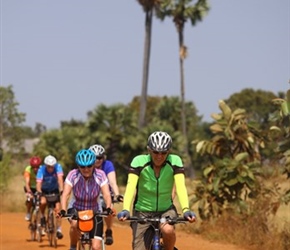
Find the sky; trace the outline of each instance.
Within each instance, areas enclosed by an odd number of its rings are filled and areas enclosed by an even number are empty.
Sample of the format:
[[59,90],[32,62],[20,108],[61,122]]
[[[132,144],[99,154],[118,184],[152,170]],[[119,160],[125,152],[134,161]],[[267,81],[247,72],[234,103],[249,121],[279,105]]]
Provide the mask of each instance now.
[[[33,127],[39,122],[49,128],[58,128],[61,121],[68,121],[72,119],[86,121],[88,112],[93,110],[100,104],[110,105],[122,103],[127,104],[136,96],[141,94],[144,41],[145,33],[144,24],[145,16],[143,10],[136,0],[99,1],[95,0],[0,0],[1,15],[0,48],[1,57],[0,66],[0,84],[5,87],[12,85],[16,100],[19,104],[18,110],[26,114],[26,125]],[[290,0],[245,0],[241,1],[227,0],[209,0],[211,9],[203,21],[194,26],[188,21],[185,26],[184,39],[190,55],[184,62],[185,72],[185,99],[194,103],[204,121],[212,121],[210,114],[220,112],[217,102],[221,99],[226,99],[246,88],[259,89],[275,93],[286,92],[289,87],[290,71]],[[153,23],[148,93],[152,96],[180,96],[180,82],[177,31],[170,17],[163,22],[155,18]]]

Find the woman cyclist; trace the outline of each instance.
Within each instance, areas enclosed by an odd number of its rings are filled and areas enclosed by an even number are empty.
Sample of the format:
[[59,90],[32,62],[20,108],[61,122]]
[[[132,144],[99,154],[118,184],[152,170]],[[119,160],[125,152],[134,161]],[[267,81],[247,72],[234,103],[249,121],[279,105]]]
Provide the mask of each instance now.
[[[103,146],[98,144],[97,144],[90,146],[90,150],[95,153],[96,159],[94,166],[95,168],[103,170],[108,178],[110,191],[112,199],[113,201],[114,197],[114,193],[116,197],[116,199],[120,202],[124,201],[123,200],[123,196],[119,194],[119,189],[117,184],[115,168],[112,162],[111,161],[106,159],[105,150]],[[112,245],[113,243],[113,236],[112,232],[113,220],[113,216],[109,216],[105,218],[106,227],[105,236],[105,244],[108,245]],[[101,202],[101,206],[104,207],[106,206],[103,201],[103,197],[100,197]]]
[[[187,191],[185,181],[184,169],[181,158],[177,155],[169,153],[173,142],[168,133],[161,131],[156,131],[149,136],[147,146],[148,154],[136,156],[132,161],[129,170],[128,179],[123,204],[123,209],[118,215],[118,219],[122,221],[126,220],[130,215],[130,208],[136,191],[133,212],[133,216],[152,216],[169,217],[173,218],[177,217],[177,212],[172,200],[172,195],[174,184],[184,217],[190,222],[194,222],[196,218],[195,214],[189,209],[189,204]],[[144,241],[145,233],[150,226],[149,224],[141,224],[134,222],[132,223],[133,237],[133,250],[148,250],[150,242]],[[162,233],[164,246],[164,250],[173,250],[176,240],[175,230],[173,225],[165,224],[160,227]]]
[[[107,205],[107,210],[111,212],[111,198],[109,189],[108,180],[104,172],[95,168],[94,165],[96,158],[95,154],[90,149],[82,149],[76,154],[75,161],[78,167],[77,169],[74,169],[69,172],[65,180],[64,191],[61,200],[61,206],[62,208],[60,216],[66,215],[67,203],[71,193],[73,194],[73,200],[72,208],[68,212],[69,214],[74,213],[72,210],[80,211],[89,210],[97,211],[101,209],[98,204],[98,198],[101,192],[102,192],[104,200]],[[94,233],[92,241],[92,250],[101,250],[101,246],[103,231],[103,221],[101,217],[96,217],[94,224]],[[71,220],[70,235],[70,250],[75,250],[77,245],[79,233],[76,220]]]
[[26,213],[25,220],[30,221],[31,211],[31,210],[33,203],[33,196],[36,192],[36,175],[38,170],[40,166],[42,161],[40,157],[36,156],[34,156],[30,158],[30,165],[25,168],[24,173],[24,179],[25,183],[24,190],[26,194],[27,199],[26,202]]

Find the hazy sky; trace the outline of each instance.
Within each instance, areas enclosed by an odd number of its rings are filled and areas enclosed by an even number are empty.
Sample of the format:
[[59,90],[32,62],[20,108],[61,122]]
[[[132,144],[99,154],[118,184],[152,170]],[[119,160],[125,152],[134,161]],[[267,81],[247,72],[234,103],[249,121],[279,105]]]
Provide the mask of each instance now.
[[[141,94],[144,38],[144,12],[136,0],[95,1],[89,0],[1,0],[1,86],[12,85],[16,99],[19,103],[19,111],[26,113],[26,124],[33,127],[37,121],[50,128],[59,127],[60,122],[72,119],[86,120],[88,111],[94,110],[98,104],[129,103],[133,97]],[[285,91],[289,88],[290,68],[290,0],[212,0],[210,14],[194,27],[188,22],[185,29],[185,43],[189,50],[189,56],[185,61],[185,82],[186,100],[194,102],[200,115],[204,115],[204,120],[211,121],[210,114],[218,112],[218,100],[227,98],[232,94],[247,88],[260,89],[274,92]],[[177,32],[171,19],[161,22],[154,18],[153,25],[150,70],[148,95],[180,96],[180,83]]]

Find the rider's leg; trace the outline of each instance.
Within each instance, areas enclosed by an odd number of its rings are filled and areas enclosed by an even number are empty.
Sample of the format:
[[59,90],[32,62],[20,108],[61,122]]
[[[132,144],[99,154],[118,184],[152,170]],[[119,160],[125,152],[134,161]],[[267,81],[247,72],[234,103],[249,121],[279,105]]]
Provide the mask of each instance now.
[[42,231],[42,235],[45,235],[46,220],[45,216],[46,200],[46,199],[43,195],[40,199],[40,205],[41,221],[41,227],[43,228]]
[[106,224],[105,239],[105,244],[108,245],[112,245],[113,243],[112,227],[113,223],[113,216],[109,216],[104,218]]
[[71,220],[70,223],[71,227],[70,228],[70,249],[74,249],[76,248],[79,237],[79,233],[77,227],[77,220]]
[[[56,219],[57,233],[57,237],[58,239],[62,239],[63,237],[62,231],[61,229],[61,225],[62,221],[61,217],[57,217]],[[55,205],[55,211],[57,215],[60,211],[60,202],[57,202]]]
[[145,250],[150,246],[152,238],[152,236],[154,233],[154,232],[150,234],[149,240],[146,236],[145,238],[145,234],[147,235],[148,230],[150,229],[150,225],[146,223],[147,224],[140,224],[136,222],[132,222],[131,225],[133,236],[132,249]]
[[27,194],[26,199],[26,204],[25,202],[26,206],[26,214],[25,218],[28,222],[30,219],[30,213],[32,208],[33,202],[33,198],[30,194],[29,196],[29,198]]
[[[40,206],[41,218],[45,218],[45,214],[46,202],[46,198],[43,196],[42,195],[40,202]],[[45,219],[44,220],[45,222]],[[42,221],[43,223],[43,220]]]
[[26,199],[25,203],[26,207],[26,211],[25,220],[29,221],[30,219],[30,214],[33,203],[33,195],[27,192],[26,186],[25,188],[24,186],[24,191],[26,195]]
[[102,250],[102,237],[99,237],[95,236],[92,240],[92,250]]
[[95,217],[93,230],[92,230],[91,234],[92,232],[91,238],[92,236],[92,250],[102,250],[102,245],[103,227],[103,218],[101,217]]
[[44,216],[45,216],[46,201],[46,198],[43,196],[41,196],[40,203],[40,207],[41,215]]
[[113,221],[113,216],[109,216],[104,218],[105,220],[106,225],[106,229],[112,229]]
[[[173,225],[166,224],[162,224],[160,227],[163,239],[164,249],[165,250],[170,250],[174,249],[175,241],[176,243],[176,238],[175,229]],[[162,214],[162,217],[166,217],[168,216],[172,218],[178,217],[177,216],[176,208],[174,207]]]
[[161,229],[163,240],[164,250],[170,250],[174,249],[174,247],[176,240],[176,236],[174,226],[167,224],[163,226],[162,225]]

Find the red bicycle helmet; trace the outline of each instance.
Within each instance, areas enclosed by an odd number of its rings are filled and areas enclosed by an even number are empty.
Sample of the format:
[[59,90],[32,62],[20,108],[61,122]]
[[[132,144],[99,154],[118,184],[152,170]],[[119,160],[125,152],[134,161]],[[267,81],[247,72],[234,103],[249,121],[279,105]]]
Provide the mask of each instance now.
[[36,156],[32,156],[34,157],[31,157],[30,161],[30,165],[33,167],[39,167],[41,164],[41,158]]

